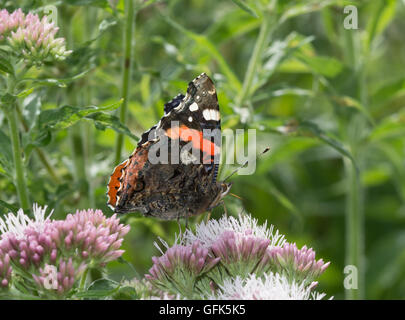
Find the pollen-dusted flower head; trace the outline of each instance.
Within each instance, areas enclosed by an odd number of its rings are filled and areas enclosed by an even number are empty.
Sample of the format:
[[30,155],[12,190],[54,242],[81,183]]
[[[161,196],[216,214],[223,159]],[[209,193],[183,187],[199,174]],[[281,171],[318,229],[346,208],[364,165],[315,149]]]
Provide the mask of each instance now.
[[210,299],[221,300],[320,300],[324,298],[326,294],[314,292],[313,293],[312,288],[296,281],[290,282],[286,277],[276,273],[266,273],[261,277],[257,277],[254,273],[245,279],[238,277],[231,279],[227,279],[217,292],[209,297]]
[[26,60],[36,65],[40,65],[46,60],[64,60],[72,51],[66,50],[65,38],[54,38],[59,28],[53,22],[49,22],[45,15],[41,20],[38,15],[30,13],[26,15],[19,9],[10,14],[6,9],[0,10],[0,39],[12,49],[13,54]]
[[[49,216],[45,218],[45,208],[34,205],[34,219],[29,218],[21,209],[16,215],[9,213],[4,220],[0,218],[0,260],[5,266],[9,259],[13,266],[14,273],[22,275],[26,278],[27,273],[31,274],[35,283],[58,294],[63,293],[71,289],[83,270],[89,267],[103,266],[108,262],[121,256],[124,251],[120,249],[124,236],[129,232],[129,226],[122,225],[115,215],[109,218],[105,217],[101,211],[93,209],[78,211],[74,214],[69,214],[65,220],[52,220]],[[52,278],[56,283],[56,288],[46,285]],[[55,272],[49,274],[50,270]]]

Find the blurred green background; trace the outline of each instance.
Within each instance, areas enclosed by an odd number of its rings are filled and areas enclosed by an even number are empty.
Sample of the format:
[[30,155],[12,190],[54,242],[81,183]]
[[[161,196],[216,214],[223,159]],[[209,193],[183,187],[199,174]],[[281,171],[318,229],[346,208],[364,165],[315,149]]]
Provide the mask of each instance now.
[[[127,9],[131,1],[82,0],[50,1],[21,1],[0,1],[2,7],[11,11],[20,6],[24,12],[35,10],[41,15],[46,4],[57,10],[58,35],[66,37],[68,48],[75,51],[67,60],[39,71],[30,71],[32,77],[72,79],[65,85],[40,87],[20,101],[21,117],[28,125],[23,137],[30,200],[54,209],[54,217],[61,218],[79,208],[101,208],[107,216],[113,213],[106,205],[106,185],[116,162],[117,133],[93,119],[84,119],[63,130],[50,130],[49,136],[40,139],[31,132],[41,111],[66,105],[81,107],[91,105],[102,106],[117,102],[124,95],[123,88],[126,34],[132,40],[133,52],[130,58],[128,113],[122,120],[136,137],[156,123],[163,114],[163,104],[179,93],[185,92],[188,82],[204,71],[214,80],[217,88],[223,128],[257,129],[257,153],[269,146],[271,151],[259,159],[254,175],[234,175],[232,191],[242,199],[227,196],[224,203],[230,214],[237,214],[243,210],[250,213],[262,223],[267,221],[285,234],[288,241],[312,247],[320,258],[332,263],[320,279],[318,290],[336,298],[401,299],[405,297],[405,116],[405,0],[331,1],[213,0],[133,1],[134,27],[132,34]],[[152,243],[160,236],[171,244],[178,229],[177,223],[141,217],[135,213],[121,217],[123,221],[131,224],[131,230],[124,243],[124,261],[108,264],[110,276],[118,280],[145,274],[151,265],[151,256],[160,254]],[[7,146],[2,145],[0,167],[1,213],[9,211],[4,205],[19,206],[15,188],[7,168]],[[352,264],[358,265],[359,289],[348,293],[344,289],[344,266]],[[344,29],[344,20],[354,11],[343,12],[348,4],[357,7],[358,29]],[[127,135],[124,140],[124,149],[119,157],[122,162],[131,153],[138,142]],[[219,174],[223,178],[236,167],[223,164]],[[224,208],[217,207],[211,217],[220,218]],[[7,132],[6,122],[0,113],[1,131]],[[191,224],[206,218],[201,216],[192,219]],[[38,147],[46,159],[40,159]]]

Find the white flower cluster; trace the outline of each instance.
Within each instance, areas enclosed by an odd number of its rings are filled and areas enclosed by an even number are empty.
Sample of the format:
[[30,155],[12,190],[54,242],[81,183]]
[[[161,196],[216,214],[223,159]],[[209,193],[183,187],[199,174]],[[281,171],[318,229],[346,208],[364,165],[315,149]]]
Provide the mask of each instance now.
[[220,287],[220,294],[210,295],[209,299],[218,300],[320,300],[324,298],[325,294],[312,291],[310,286],[305,286],[304,283],[299,283],[295,282],[290,283],[286,277],[276,273],[268,273],[270,274],[265,274],[261,277],[258,277],[254,274],[250,275],[247,279],[242,279],[238,277],[235,279],[228,279]]
[[196,227],[195,233],[187,229],[183,236],[178,238],[177,242],[188,244],[198,241],[205,247],[209,247],[222,236],[225,231],[232,231],[237,234],[243,236],[251,236],[263,239],[269,239],[270,241],[269,247],[279,246],[283,246],[286,241],[284,235],[280,234],[278,230],[274,230],[274,226],[272,224],[268,229],[266,221],[263,225],[258,225],[258,221],[250,215],[241,215],[237,218],[230,216],[223,216],[221,219],[217,220],[212,219],[207,222],[202,222],[198,225]]

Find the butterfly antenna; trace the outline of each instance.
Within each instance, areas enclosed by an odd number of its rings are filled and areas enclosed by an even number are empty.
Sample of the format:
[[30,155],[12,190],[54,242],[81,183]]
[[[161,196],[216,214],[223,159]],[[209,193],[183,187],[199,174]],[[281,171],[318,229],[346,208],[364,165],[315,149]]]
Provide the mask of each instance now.
[[[224,182],[232,176],[237,172],[238,172],[239,169],[246,167],[249,161],[250,160],[246,160],[242,165],[237,168],[229,175],[224,179]],[[270,149],[271,148],[267,147],[258,155],[261,156],[270,150]]]
[[242,200],[244,199],[239,196],[233,193],[228,193],[232,196],[238,198],[238,199]]

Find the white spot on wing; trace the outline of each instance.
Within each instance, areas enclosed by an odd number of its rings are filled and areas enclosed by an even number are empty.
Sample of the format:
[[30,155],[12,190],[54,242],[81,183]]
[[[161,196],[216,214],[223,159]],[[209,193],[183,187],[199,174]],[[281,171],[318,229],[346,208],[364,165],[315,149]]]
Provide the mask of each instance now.
[[194,119],[190,116],[188,119],[189,122],[192,122],[193,120]]
[[199,108],[197,103],[196,102],[192,103],[189,107],[189,110],[193,112],[198,110],[198,108]]
[[210,121],[210,120],[219,121],[220,119],[220,115],[218,110],[212,109],[205,109],[203,112],[203,116],[205,120]]
[[211,120],[211,114],[209,109],[205,109],[204,111],[203,109],[203,115],[204,119],[208,121]]

